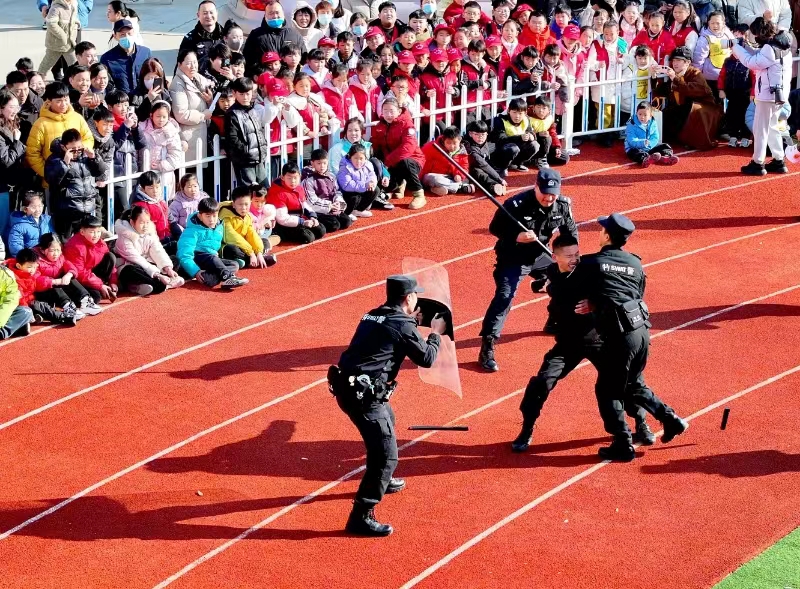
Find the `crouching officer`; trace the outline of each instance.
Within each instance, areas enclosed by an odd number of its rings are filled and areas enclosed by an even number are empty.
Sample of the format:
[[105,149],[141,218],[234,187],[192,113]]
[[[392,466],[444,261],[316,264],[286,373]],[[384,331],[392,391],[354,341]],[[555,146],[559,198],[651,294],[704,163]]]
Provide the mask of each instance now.
[[[479,362],[483,369],[494,372],[499,370],[495,357],[495,342],[499,337],[519,284],[523,277],[531,274],[534,292],[540,292],[546,281],[545,271],[552,263],[552,259],[537,241],[546,246],[557,231],[564,234],[568,233],[577,239],[577,228],[571,212],[571,201],[566,197],[560,196],[561,178],[559,172],[546,167],[538,172],[537,187],[521,193],[505,201],[502,210],[497,210],[489,226],[490,232],[499,239],[495,245],[496,263],[493,275],[496,286],[495,294],[486,312],[480,334],[482,339]],[[528,231],[521,231],[518,223],[514,219],[526,227]]]
[[[574,272],[580,259],[578,242],[571,234],[556,236],[552,243],[554,263],[547,270],[547,291],[551,299],[548,308],[555,327],[555,345],[545,355],[538,373],[530,379],[520,406],[523,417],[522,431],[512,444],[512,452],[525,452],[530,445],[535,424],[549,395],[560,380],[564,378],[587,358],[594,366],[598,366],[602,341],[596,330],[593,317],[589,314],[576,314],[575,309],[582,297]],[[635,405],[626,403],[625,412],[635,419],[636,429],[633,439],[645,445],[652,445],[656,439],[646,423],[646,411]]]
[[602,228],[600,252],[583,257],[576,270],[586,297],[576,307],[576,313],[583,314],[593,312],[598,330],[603,340],[596,389],[600,410],[606,429],[614,438],[611,445],[600,449],[598,453],[605,460],[630,461],[635,458],[631,435],[625,420],[623,409],[628,404],[639,405],[663,424],[662,442],[667,443],[687,430],[689,423],[675,414],[674,410],[662,402],[644,382],[643,374],[649,353],[650,335],[649,313],[643,300],[646,277],[639,257],[622,249],[635,229],[634,224],[622,214],[615,213],[607,217],[600,217],[598,221]]
[[370,311],[362,317],[351,342],[340,358],[338,366],[330,366],[328,375],[329,387],[340,407],[357,428],[366,446],[366,469],[355,498],[353,508],[346,525],[346,531],[359,535],[374,536],[387,536],[393,532],[392,526],[375,521],[374,509],[386,493],[397,493],[405,487],[405,481],[391,478],[399,460],[395,432],[395,415],[388,401],[398,384],[395,380],[404,359],[408,357],[418,366],[431,367],[436,358],[446,325],[442,318],[433,318],[431,325],[431,333],[425,341],[417,329],[417,295],[423,291],[412,276],[394,275],[386,279],[387,300],[383,305]]

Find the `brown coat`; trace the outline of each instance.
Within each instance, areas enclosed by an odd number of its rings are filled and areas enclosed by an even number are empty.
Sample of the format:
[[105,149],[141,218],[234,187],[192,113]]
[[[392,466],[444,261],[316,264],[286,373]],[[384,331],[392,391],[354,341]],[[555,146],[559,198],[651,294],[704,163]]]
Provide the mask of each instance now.
[[79,26],[77,6],[77,2],[70,2],[66,0],[54,0],[50,7],[46,18],[47,30],[45,37],[45,49],[58,53],[67,53],[74,50],[77,40]]
[[683,76],[677,77],[672,81],[668,79],[658,83],[654,95],[666,98],[666,106],[664,110],[664,133],[666,141],[680,143],[699,150],[708,150],[715,147],[718,131],[724,113],[714,99],[711,89],[701,72],[696,68],[691,66],[685,71]]

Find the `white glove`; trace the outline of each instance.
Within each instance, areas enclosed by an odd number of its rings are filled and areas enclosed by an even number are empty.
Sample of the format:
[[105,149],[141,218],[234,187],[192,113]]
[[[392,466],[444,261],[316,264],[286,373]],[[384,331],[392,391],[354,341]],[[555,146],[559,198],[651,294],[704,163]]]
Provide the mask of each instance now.
[[20,129],[16,129],[13,134],[13,138],[15,141],[19,141],[21,138],[21,133]]

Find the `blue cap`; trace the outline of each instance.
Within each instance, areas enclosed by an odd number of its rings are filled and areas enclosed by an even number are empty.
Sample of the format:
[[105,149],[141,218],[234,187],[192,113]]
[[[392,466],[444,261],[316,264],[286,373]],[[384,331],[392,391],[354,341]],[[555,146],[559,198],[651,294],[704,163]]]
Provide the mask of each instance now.
[[540,191],[545,194],[559,195],[562,180],[561,175],[557,170],[548,167],[540,170],[537,177],[537,184]]
[[611,215],[598,217],[597,221],[601,226],[605,228],[609,235],[615,240],[627,240],[634,231],[636,227],[631,220],[621,213],[612,213]]
[[393,299],[406,296],[412,293],[423,293],[424,291],[420,286],[419,288],[417,281],[414,277],[405,275],[392,275],[386,278],[386,290],[388,299]]

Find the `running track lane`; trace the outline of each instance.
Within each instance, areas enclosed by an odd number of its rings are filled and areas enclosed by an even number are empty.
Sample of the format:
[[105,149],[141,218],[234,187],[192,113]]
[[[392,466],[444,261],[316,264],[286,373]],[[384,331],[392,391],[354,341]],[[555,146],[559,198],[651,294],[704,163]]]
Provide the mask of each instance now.
[[[253,507],[259,502],[254,502],[256,503],[251,504],[251,507]],[[144,559],[147,560],[151,560],[149,559]],[[113,527],[112,525],[112,529],[114,529]],[[134,497],[136,496],[131,496]],[[404,408],[403,410],[405,410]],[[96,505],[95,507],[97,507]],[[237,486],[238,488],[238,485]]]
[[[165,371],[178,383],[163,384],[164,369],[135,376],[114,388],[98,393],[100,400],[92,397],[75,401],[79,415],[97,415],[99,419],[80,422],[70,429],[59,428],[62,418],[60,410],[45,414],[27,424],[20,424],[28,434],[11,436],[7,448],[10,456],[32,455],[36,458],[9,463],[8,485],[1,492],[6,501],[75,493],[74,478],[80,478],[82,488],[87,479],[94,481],[108,477],[109,467],[117,471],[167,445],[163,441],[164,431],[183,439],[224,419],[264,402],[264,397],[253,398],[250,394],[261,395],[270,382],[264,377],[259,378],[259,387],[253,390],[253,374],[260,372],[265,365],[289,363],[294,370],[275,374],[281,392],[297,389],[312,381],[306,371],[312,369],[314,381],[327,362],[334,361],[342,342],[348,337],[356,318],[352,318],[338,335],[311,333],[296,330],[282,333],[285,341],[294,340],[297,349],[314,348],[316,352],[302,353],[254,354],[242,359],[241,349],[259,349],[260,335],[247,336],[250,342],[222,353],[214,349],[197,355],[197,364],[184,365],[180,370]],[[481,297],[474,297],[474,277],[481,267],[469,266],[458,272],[453,274],[456,291],[468,292],[468,300],[456,300],[456,309],[468,312],[471,318],[480,316],[491,293],[491,285],[487,280]],[[130,414],[147,414],[153,410],[153,400],[141,390],[163,391],[166,386],[174,393],[166,400],[159,402],[158,415],[151,416],[145,424],[129,419]],[[723,236],[742,235],[745,230],[736,225],[713,232],[691,232],[691,239],[706,245],[721,230]],[[661,234],[644,228],[639,243],[644,254],[651,243],[660,243]],[[438,406],[442,414],[429,417],[451,418],[449,401]],[[95,456],[94,460],[86,460],[83,442],[88,439]],[[237,384],[223,380],[232,372],[245,373]],[[698,205],[700,200],[681,205],[685,213],[701,213],[686,207]],[[368,307],[372,302],[365,300],[354,305],[355,310]],[[476,389],[484,388],[479,375],[473,375]],[[41,427],[53,430],[53,435],[41,437]],[[675,241],[674,246],[686,248],[689,240]],[[244,393],[231,398],[228,387]],[[204,410],[200,415],[195,411],[199,401]],[[198,377],[206,381],[198,386],[193,383]],[[652,209],[649,214],[665,214]],[[65,485],[61,490],[53,485]]]

